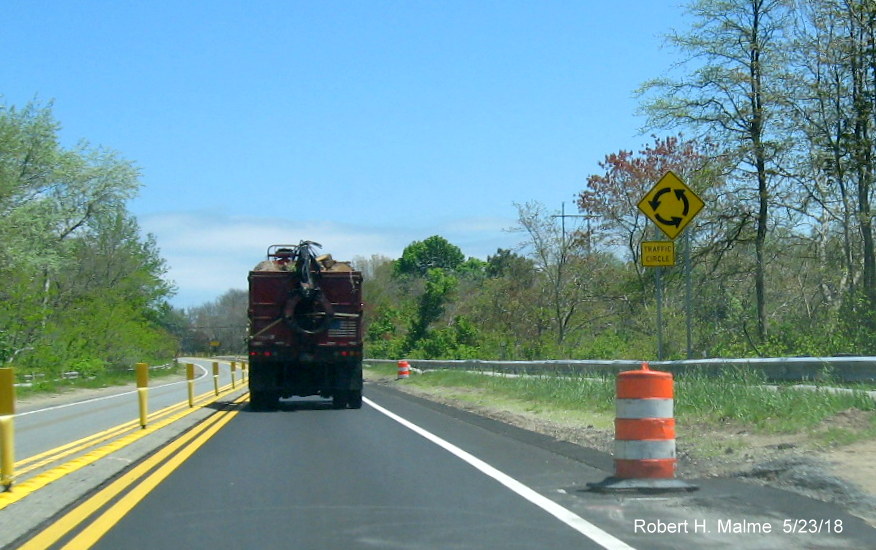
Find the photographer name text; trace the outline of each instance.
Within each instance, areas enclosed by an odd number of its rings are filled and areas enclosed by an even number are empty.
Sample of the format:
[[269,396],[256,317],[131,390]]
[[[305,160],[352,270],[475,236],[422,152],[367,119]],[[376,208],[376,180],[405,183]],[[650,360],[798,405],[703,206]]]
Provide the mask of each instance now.
[[842,519],[809,519],[798,518],[770,521],[755,521],[728,519],[709,520],[705,519],[673,521],[635,519],[633,525],[635,534],[707,534],[711,533],[726,534],[768,534],[772,533],[795,534],[823,534],[842,533],[843,529]]

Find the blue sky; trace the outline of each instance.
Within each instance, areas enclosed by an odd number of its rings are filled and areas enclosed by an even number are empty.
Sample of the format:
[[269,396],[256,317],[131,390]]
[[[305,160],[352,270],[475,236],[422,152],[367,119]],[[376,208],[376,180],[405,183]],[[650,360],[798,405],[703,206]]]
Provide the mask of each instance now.
[[0,99],[10,105],[52,101],[65,143],[71,145],[82,139],[117,150],[141,168],[143,189],[130,206],[144,230],[154,234],[179,291],[172,303],[185,308],[216,298],[229,288],[246,288],[246,271],[261,259],[268,244],[314,239],[338,259],[378,254],[397,258],[408,243],[439,233],[469,255],[484,259],[499,248],[515,248],[522,236],[504,231],[515,224],[517,203],[537,201],[558,212],[563,201],[572,212],[574,197],[607,153],[638,148],[651,139],[640,134],[633,89],[666,71],[675,59],[661,37],[683,23],[677,2],[629,1],[219,1],[60,1],[7,2],[0,39]]

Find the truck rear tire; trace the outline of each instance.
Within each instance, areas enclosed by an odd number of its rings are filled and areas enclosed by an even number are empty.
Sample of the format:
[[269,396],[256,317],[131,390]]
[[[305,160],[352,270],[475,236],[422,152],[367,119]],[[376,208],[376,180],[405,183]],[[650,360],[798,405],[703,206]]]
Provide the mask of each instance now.
[[343,409],[347,407],[354,409],[360,409],[362,405],[362,394],[361,390],[339,390],[333,394],[332,401],[332,405],[334,409]]
[[275,392],[267,391],[254,391],[250,390],[250,407],[254,410],[260,411],[269,410],[276,408],[279,396]]
[[336,390],[332,397],[332,405],[333,409],[339,410],[345,408],[347,403],[347,392],[342,390]]
[[362,390],[350,390],[347,402],[348,406],[352,409],[360,409],[362,406]]

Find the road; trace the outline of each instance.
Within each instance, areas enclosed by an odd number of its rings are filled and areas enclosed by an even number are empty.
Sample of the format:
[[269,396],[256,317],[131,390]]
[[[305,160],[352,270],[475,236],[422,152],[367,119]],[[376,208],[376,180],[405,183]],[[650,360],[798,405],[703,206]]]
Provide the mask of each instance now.
[[[94,505],[96,513],[63,538],[74,548],[87,548],[93,540],[96,548],[305,548],[433,548],[437,549],[520,548],[865,548],[873,541],[874,530],[859,520],[823,504],[788,493],[729,480],[702,481],[698,492],[666,495],[604,495],[586,491],[587,483],[600,481],[610,474],[610,461],[605,456],[449,408],[419,400],[379,386],[368,385],[366,406],[359,410],[332,410],[328,404],[316,399],[283,401],[280,411],[252,412],[245,406],[226,414],[223,426],[181,459],[176,469],[157,467],[151,477],[166,469],[166,476],[136,489],[110,508]],[[820,520],[820,534],[785,520]],[[56,517],[50,528],[70,520]],[[782,533],[789,526],[798,533]]]
[[[20,458],[31,456],[118,425],[126,421],[138,418],[139,410],[137,391],[133,388],[127,391],[116,391],[100,397],[64,403],[59,405],[47,404],[19,408],[15,417],[16,441],[16,455]],[[150,412],[187,400],[187,381],[164,382],[161,378],[153,378],[150,382],[148,402]],[[196,365],[195,393],[199,395],[213,390],[212,361],[190,358],[181,358],[180,363],[191,362]],[[220,385],[230,384],[231,380],[230,364],[224,360],[220,365]],[[241,376],[239,371],[236,379],[240,381]]]

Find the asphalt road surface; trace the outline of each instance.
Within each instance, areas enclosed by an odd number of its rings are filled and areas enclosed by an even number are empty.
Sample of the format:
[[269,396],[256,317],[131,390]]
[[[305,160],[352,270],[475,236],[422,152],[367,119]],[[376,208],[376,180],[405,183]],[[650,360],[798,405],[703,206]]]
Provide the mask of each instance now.
[[[254,412],[243,406],[219,430],[131,508],[105,518],[95,548],[207,549],[271,548],[490,549],[639,548],[871,548],[876,531],[859,520],[804,497],[734,481],[706,482],[694,493],[645,495],[604,495],[587,491],[587,482],[599,482],[610,474],[610,461],[606,456],[369,384],[362,410],[332,410],[329,403],[316,399],[283,400],[279,411]],[[87,521],[59,543],[97,527]],[[798,520],[817,520],[818,533],[813,524],[800,524]]]
[[[16,455],[20,458],[28,457],[50,449],[85,437],[139,417],[139,405],[136,388],[126,391],[109,393],[104,396],[56,405],[48,403],[27,407],[19,407],[15,418],[16,440]],[[187,380],[168,382],[160,378],[152,378],[150,382],[148,402],[150,412],[187,400]],[[180,364],[191,362],[195,364],[195,394],[199,395],[213,390],[212,361],[200,359],[180,358]],[[226,362],[220,362],[219,385],[223,386],[231,382],[230,365]],[[241,375],[239,370],[235,379],[240,383]]]

